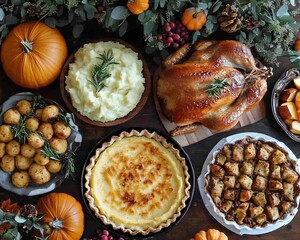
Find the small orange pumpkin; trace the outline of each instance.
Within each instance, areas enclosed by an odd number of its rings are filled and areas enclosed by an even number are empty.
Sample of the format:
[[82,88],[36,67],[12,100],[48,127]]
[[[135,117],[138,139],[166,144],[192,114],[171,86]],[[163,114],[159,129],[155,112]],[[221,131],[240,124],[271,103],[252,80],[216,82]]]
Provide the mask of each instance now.
[[51,228],[50,235],[48,240],[55,240],[59,239],[70,240],[79,240],[83,234],[84,228],[84,215],[81,204],[73,197],[65,193],[51,193],[39,199],[36,205],[36,208],[39,213],[45,215],[40,222],[45,224]]
[[294,47],[295,52],[296,51],[300,51],[300,39],[297,39],[295,42]]
[[206,231],[201,231],[196,234],[194,238],[193,238],[189,240],[228,240],[228,238],[224,233],[219,231],[220,230],[213,229],[209,229],[209,230],[205,232]]
[[202,11],[198,12],[196,7],[193,7],[185,9],[184,13],[183,13],[181,21],[184,26],[190,31],[195,31],[199,30],[205,25],[207,20],[206,18],[206,14]]
[[131,13],[138,15],[139,14],[145,11],[149,8],[149,0],[129,0],[127,3],[127,7]]
[[67,45],[61,33],[56,29],[51,28],[39,21],[33,21],[20,24],[11,30],[2,45],[1,52],[1,59],[4,71],[10,79],[18,85],[25,88],[38,88],[46,86],[53,82],[59,75],[62,67],[67,57]]

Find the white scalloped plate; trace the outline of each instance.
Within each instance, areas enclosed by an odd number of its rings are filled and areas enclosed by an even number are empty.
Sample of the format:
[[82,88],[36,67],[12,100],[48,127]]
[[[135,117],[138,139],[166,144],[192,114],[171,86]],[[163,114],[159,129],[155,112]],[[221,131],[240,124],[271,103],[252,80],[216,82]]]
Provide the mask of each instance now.
[[[255,139],[260,139],[266,141],[275,143],[279,146],[286,150],[288,154],[288,158],[292,160],[297,161],[296,167],[296,171],[300,174],[300,165],[298,160],[294,153],[283,143],[274,138],[264,134],[253,132],[246,132],[229,136],[220,140],[209,153],[203,165],[201,174],[198,178],[198,184],[201,196],[205,205],[205,206],[212,216],[221,224],[228,229],[237,234],[242,235],[246,234],[249,235],[258,235],[268,233],[273,231],[281,227],[286,225],[292,221],[298,211],[300,196],[297,197],[296,200],[297,207],[293,209],[291,213],[287,214],[283,219],[279,220],[272,224],[268,224],[264,227],[251,228],[245,225],[240,225],[233,221],[229,221],[225,219],[225,215],[219,211],[213,202],[211,198],[205,191],[205,178],[209,171],[209,165],[211,162],[212,156],[215,156],[218,150],[218,149],[222,148],[225,143],[233,143],[239,140],[247,137],[251,137]],[[300,185],[299,181],[297,185]]]

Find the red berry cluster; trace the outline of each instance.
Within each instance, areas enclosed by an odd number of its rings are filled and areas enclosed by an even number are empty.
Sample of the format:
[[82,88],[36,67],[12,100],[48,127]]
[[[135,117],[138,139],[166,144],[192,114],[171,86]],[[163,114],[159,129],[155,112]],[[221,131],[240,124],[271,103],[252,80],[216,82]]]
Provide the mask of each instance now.
[[[99,230],[101,229],[97,230],[96,236],[85,239],[83,240],[112,240],[114,239],[112,235],[110,235],[109,231],[105,230]],[[119,240],[123,240],[125,239],[121,237],[119,238],[117,239]]]
[[176,49],[178,47],[183,45],[189,37],[189,34],[186,28],[181,22],[177,21],[175,23],[173,22],[168,22],[164,24],[163,29],[163,33],[156,36],[158,41],[162,41],[165,45],[166,47],[170,47],[171,46]]

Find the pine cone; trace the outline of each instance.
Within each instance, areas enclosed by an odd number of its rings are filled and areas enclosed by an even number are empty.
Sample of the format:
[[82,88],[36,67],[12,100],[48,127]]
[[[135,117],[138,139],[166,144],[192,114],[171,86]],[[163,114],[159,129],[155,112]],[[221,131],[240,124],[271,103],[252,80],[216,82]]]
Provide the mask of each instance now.
[[24,205],[22,209],[21,207],[20,214],[21,216],[27,218],[33,218],[37,216],[37,211],[35,206],[31,204],[26,204],[28,205]]
[[244,20],[245,30],[246,28],[249,32],[250,31],[258,27],[259,26],[259,22],[252,16],[248,16],[247,17],[246,16]]
[[226,5],[225,9],[220,13],[218,17],[218,21],[220,29],[228,33],[232,33],[238,31],[242,26],[243,17],[238,13],[238,9],[233,5],[227,4]]
[[37,17],[38,17],[42,10],[41,6],[39,5],[34,4],[30,4],[26,10],[28,16],[32,18]]

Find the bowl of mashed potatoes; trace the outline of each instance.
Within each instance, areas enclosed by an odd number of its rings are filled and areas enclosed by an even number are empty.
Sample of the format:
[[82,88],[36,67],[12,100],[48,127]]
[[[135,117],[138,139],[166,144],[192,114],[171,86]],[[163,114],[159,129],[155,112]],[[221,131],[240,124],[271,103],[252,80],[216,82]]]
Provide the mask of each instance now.
[[62,70],[60,77],[60,88],[61,94],[66,105],[75,115],[79,119],[89,124],[97,126],[112,126],[123,123],[134,117],[144,106],[149,95],[151,82],[150,74],[146,63],[142,56],[135,47],[123,41],[114,39],[103,39],[99,41],[86,43],[82,46],[73,54],[69,56]]

